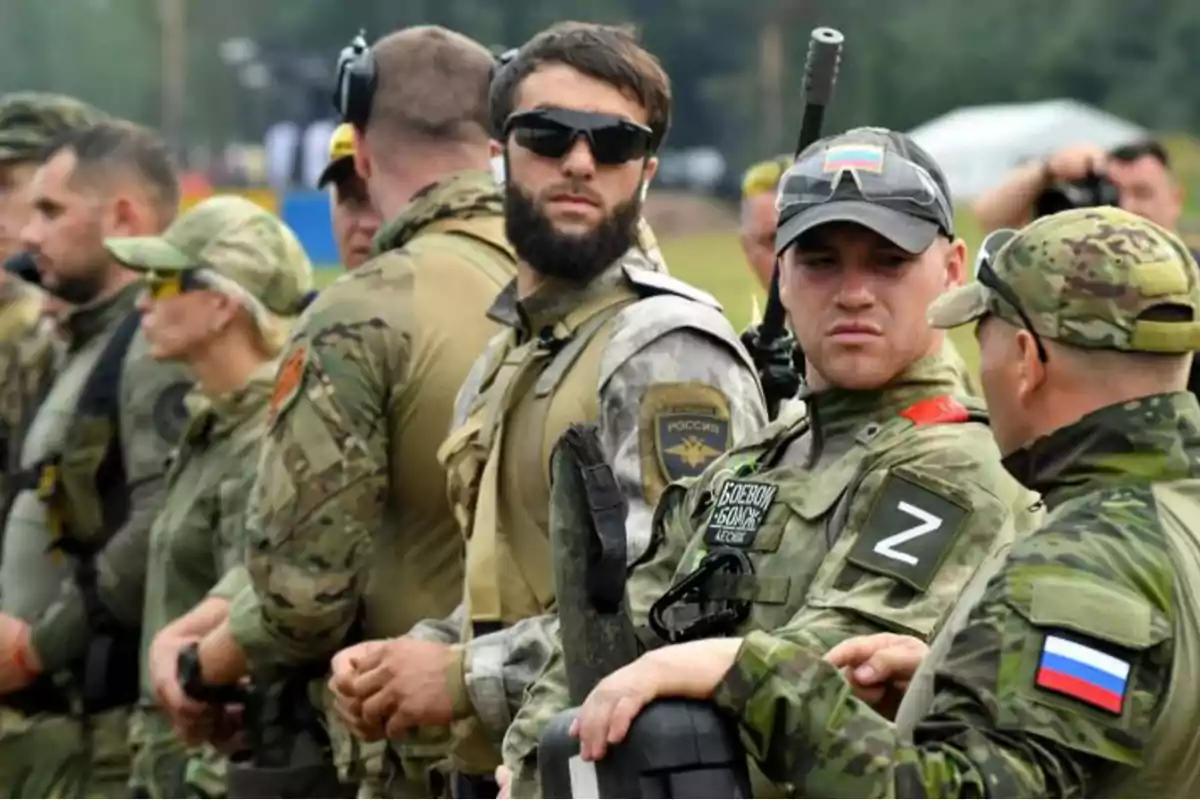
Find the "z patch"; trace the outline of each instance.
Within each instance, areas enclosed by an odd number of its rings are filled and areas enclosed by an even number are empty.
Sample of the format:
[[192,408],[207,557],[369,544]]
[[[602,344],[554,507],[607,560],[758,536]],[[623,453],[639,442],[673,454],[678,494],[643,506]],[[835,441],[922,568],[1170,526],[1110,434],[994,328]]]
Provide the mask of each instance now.
[[303,378],[307,362],[307,347],[303,345],[298,345],[280,366],[269,402],[268,410],[268,425],[273,425],[281,409],[292,400],[297,394]]
[[1047,634],[1043,643],[1035,684],[1039,688],[1067,696],[1118,716],[1122,714],[1131,666],[1129,662],[1092,647],[1062,636]]
[[741,548],[750,547],[765,520],[767,513],[778,491],[778,485],[760,482],[729,479],[723,485],[715,502],[705,533],[705,541],[707,545]]
[[877,494],[876,499],[856,541],[847,557],[847,561],[873,573],[887,575],[919,592],[925,592],[957,537],[959,529],[970,514],[968,509],[906,478],[890,474]]
[[654,421],[657,453],[661,470],[669,482],[700,475],[715,459],[724,454],[730,444],[730,424],[728,420],[702,412],[663,412],[655,415]]

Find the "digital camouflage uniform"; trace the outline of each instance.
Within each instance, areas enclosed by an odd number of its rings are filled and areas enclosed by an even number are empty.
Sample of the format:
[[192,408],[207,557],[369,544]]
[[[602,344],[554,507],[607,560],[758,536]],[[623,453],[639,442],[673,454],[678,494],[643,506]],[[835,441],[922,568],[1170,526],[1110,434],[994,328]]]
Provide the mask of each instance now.
[[[1007,456],[1005,466],[1026,485],[1042,492],[1048,511],[1045,522],[967,588],[978,601],[942,632],[901,710],[901,730],[855,699],[837,672],[821,660],[822,641],[801,636],[783,640],[759,633],[747,638],[716,696],[721,706],[740,718],[745,746],[769,776],[794,783],[798,795],[828,797],[1053,797],[1098,796],[1190,797],[1199,794],[1200,696],[1194,687],[1200,656],[1200,406],[1188,392],[1151,396],[1098,409]],[[1186,354],[1200,348],[1200,279],[1194,262],[1176,236],[1128,212],[1106,208],[1069,211],[1034,222],[998,252],[993,269],[1028,318],[1028,323],[998,292],[977,282],[946,298],[930,312],[935,325],[950,327],[990,314],[1075,348],[1168,354]]]
[[[404,633],[420,618],[448,614],[461,595],[463,545],[449,509],[437,449],[449,428],[455,395],[475,359],[498,328],[484,316],[489,303],[515,273],[515,261],[504,235],[501,198],[488,172],[458,173],[422,190],[375,239],[376,257],[328,287],[300,320],[280,369],[250,510],[248,568],[254,587],[238,596],[231,613],[231,629],[256,674],[328,662],[358,621],[366,638],[384,638]],[[444,751],[444,730],[398,746],[404,763],[404,783],[389,790],[429,796],[424,772]],[[334,725],[334,746],[351,750],[346,733]]]
[[[39,289],[0,269],[0,510],[5,510],[13,497],[9,478],[19,470],[20,438],[52,373],[60,350],[52,322],[42,316],[44,294]],[[0,96],[0,168],[31,162],[39,158],[41,150],[55,137],[69,130],[101,119],[104,115],[84,103],[62,95],[21,92]],[[16,237],[23,219],[0,219],[0,263],[16,255]],[[15,194],[25,192],[25,186],[12,186],[5,191]]]
[[[167,475],[167,492],[164,505],[151,530],[141,641],[142,708],[133,742],[136,748],[130,792],[147,797],[216,797],[225,795],[225,760],[209,746],[188,749],[174,736],[169,718],[155,707],[147,660],[151,643],[162,629],[200,603],[225,575],[244,568],[244,517],[278,362],[268,359],[251,376],[244,387],[218,396],[208,396],[197,387],[187,396],[188,423]],[[221,292],[223,280],[232,281],[261,306],[251,310],[262,318],[273,315],[279,323],[298,314],[314,292],[312,267],[299,241],[279,219],[241,197],[221,196],[206,199],[178,218],[161,237],[110,239],[104,243],[114,257],[132,269],[151,274],[155,281],[169,281],[189,271],[202,284]]]
[[550,564],[548,463],[551,449],[570,423],[596,423],[602,447],[628,503],[627,536],[631,561],[647,550],[653,506],[668,482],[700,471],[711,460],[765,423],[764,405],[754,368],[713,298],[663,274],[637,244],[584,287],[548,279],[530,296],[518,301],[515,282],[497,297],[489,316],[506,326],[477,364],[458,399],[454,431],[441,449],[452,499],[467,542],[467,572],[462,603],[448,619],[423,622],[411,635],[458,645],[449,683],[456,714],[454,764],[463,776],[489,777],[500,760],[500,744],[526,689],[548,661],[557,632]]

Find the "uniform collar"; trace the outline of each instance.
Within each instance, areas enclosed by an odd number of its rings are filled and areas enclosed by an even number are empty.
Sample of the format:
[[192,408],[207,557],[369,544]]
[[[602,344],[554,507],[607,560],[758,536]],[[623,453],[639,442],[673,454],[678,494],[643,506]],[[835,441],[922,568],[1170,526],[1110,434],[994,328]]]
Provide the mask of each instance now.
[[466,219],[479,216],[498,216],[503,214],[503,199],[490,171],[466,170],[451,175],[420,189],[410,200],[396,218],[379,230],[372,243],[372,257],[402,247],[424,230],[445,219]]
[[531,296],[517,300],[517,285],[515,279],[503,289],[489,310],[488,318],[515,330],[519,341],[525,341],[560,322],[567,314],[589,301],[609,293],[626,281],[624,268],[627,260],[635,259],[641,264],[645,257],[634,247],[625,256],[613,263],[587,284],[581,286],[558,278],[545,278]]
[[73,352],[116,323],[134,311],[137,298],[143,287],[141,281],[135,281],[109,296],[75,308],[66,316],[65,329],[70,348]]
[[272,360],[264,363],[252,373],[247,383],[239,389],[211,397],[202,392],[198,386],[194,387],[184,399],[189,418],[184,439],[189,440],[203,435],[218,438],[252,417],[266,406],[273,389],[275,376],[279,365],[278,360]]
[[1135,401],[1103,407],[1007,456],[1003,462],[1009,472],[1028,488],[1040,492],[1050,508],[1072,498],[1108,486],[1169,480],[1200,475],[1200,405],[1190,391],[1149,396]]

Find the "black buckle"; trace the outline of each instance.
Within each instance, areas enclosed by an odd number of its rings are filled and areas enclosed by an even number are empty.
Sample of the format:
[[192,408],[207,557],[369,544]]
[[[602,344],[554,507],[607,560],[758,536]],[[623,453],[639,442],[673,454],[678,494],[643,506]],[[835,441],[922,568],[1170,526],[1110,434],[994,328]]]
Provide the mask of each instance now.
[[[660,638],[671,644],[680,643],[715,636],[727,636],[748,618],[752,607],[752,601],[733,599],[714,601],[705,596],[708,584],[712,577],[722,573],[734,576],[753,574],[753,564],[743,550],[732,548],[718,548],[709,552],[694,570],[673,586],[654,603],[649,613],[649,624]],[[677,627],[665,619],[666,612],[672,608],[694,606],[697,612],[695,620]]]

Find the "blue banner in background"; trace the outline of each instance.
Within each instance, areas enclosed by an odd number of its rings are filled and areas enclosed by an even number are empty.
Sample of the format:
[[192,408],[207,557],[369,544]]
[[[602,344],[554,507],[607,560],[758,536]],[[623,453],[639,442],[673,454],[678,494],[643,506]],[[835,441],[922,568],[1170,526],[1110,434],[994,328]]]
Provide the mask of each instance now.
[[284,222],[295,232],[316,268],[340,268],[340,259],[332,233],[329,194],[317,191],[285,193],[280,199],[279,213]]

